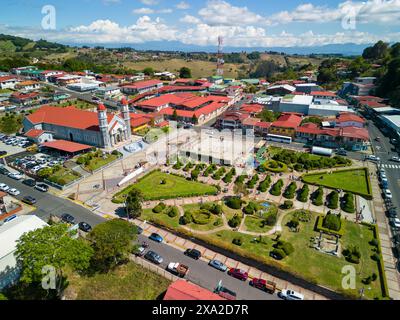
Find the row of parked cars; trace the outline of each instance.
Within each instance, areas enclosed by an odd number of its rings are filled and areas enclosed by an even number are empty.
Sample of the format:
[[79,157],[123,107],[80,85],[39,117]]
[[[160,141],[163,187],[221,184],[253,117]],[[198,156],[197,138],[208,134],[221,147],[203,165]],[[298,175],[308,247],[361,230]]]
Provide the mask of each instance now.
[[[239,268],[229,268],[221,261],[214,259],[209,261],[208,265],[222,272],[227,272],[227,274],[242,281],[249,280],[249,273]],[[275,293],[276,289],[276,283],[260,278],[252,278],[249,283],[251,286],[271,294]],[[137,255],[142,256],[146,259],[156,264],[160,264],[163,262],[163,258],[159,254],[152,250],[150,250],[145,253],[147,245],[142,245],[139,249]],[[172,262],[167,265],[167,270],[176,275],[182,277],[186,276],[189,271],[189,267],[177,262]],[[288,289],[289,290],[282,290],[278,295],[282,298],[288,300],[305,300],[303,295],[292,290]],[[224,287],[217,287],[214,292],[229,300],[236,300],[236,293]],[[199,261],[202,255],[200,251],[196,249],[187,249],[184,253],[185,255]],[[163,242],[163,237],[156,233],[152,233],[148,238],[159,243]]]
[[22,148],[26,148],[33,145],[33,142],[29,141],[26,137],[18,136],[9,136],[4,134],[0,134],[0,141],[1,141],[7,145],[13,146],[17,146]]
[[35,174],[42,169],[49,167],[53,167],[57,165],[62,165],[66,159],[62,157],[54,157],[47,155],[36,156],[32,155],[29,155],[21,158],[16,158],[14,161],[14,166],[15,166],[22,169],[27,171],[33,174]]

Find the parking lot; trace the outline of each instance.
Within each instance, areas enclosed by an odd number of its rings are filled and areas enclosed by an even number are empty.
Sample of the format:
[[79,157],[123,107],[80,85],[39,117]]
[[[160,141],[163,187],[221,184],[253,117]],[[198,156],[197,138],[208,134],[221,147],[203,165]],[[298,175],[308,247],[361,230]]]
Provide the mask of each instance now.
[[15,154],[20,153],[26,150],[26,148],[34,144],[25,137],[19,136],[18,137],[13,135],[12,136],[1,134],[0,135],[0,151],[3,151],[7,152],[6,156]]

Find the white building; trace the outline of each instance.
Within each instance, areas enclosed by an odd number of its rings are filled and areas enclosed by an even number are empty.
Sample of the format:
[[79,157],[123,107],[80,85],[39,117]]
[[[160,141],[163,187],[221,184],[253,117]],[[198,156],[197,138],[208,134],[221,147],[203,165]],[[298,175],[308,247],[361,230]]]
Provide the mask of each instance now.
[[110,87],[99,88],[95,93],[96,95],[104,99],[111,98],[117,96],[121,94],[121,90],[119,87],[109,86]]
[[19,82],[20,82],[15,76],[7,75],[3,76],[0,76],[0,89],[14,89],[16,84]]
[[20,271],[17,266],[17,261],[14,254],[16,250],[17,240],[25,233],[47,226],[47,223],[46,223],[35,215],[26,215],[24,216],[20,216],[0,226],[0,290],[15,283],[19,279]]
[[304,95],[289,95],[282,98],[279,105],[279,112],[292,112],[301,113],[307,115],[309,111],[309,108],[313,101],[313,97],[312,96]]

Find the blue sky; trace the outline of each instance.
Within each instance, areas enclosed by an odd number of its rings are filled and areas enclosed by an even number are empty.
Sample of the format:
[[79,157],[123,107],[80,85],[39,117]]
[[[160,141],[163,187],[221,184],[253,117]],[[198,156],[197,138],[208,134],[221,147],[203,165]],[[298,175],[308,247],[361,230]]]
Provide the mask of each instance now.
[[[400,40],[400,0],[368,0],[364,1],[336,0],[310,0],[306,1],[292,0],[285,1],[279,0],[104,0],[2,0],[2,9],[0,13],[0,32],[34,38],[44,38],[55,41],[81,43],[129,43],[134,44],[155,41],[165,42],[176,41],[191,45],[214,45],[219,34],[224,37],[226,45],[236,47],[311,46],[352,42],[360,44],[371,43],[380,39],[392,42]],[[49,4],[55,7],[56,30],[44,29],[42,25],[42,7]]]

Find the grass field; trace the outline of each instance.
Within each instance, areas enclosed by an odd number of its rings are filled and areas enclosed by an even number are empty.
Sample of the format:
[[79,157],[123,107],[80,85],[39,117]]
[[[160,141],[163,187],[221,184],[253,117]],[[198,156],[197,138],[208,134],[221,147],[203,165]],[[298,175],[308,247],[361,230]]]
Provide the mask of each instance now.
[[92,158],[89,162],[89,164],[85,165],[84,168],[89,171],[93,171],[102,167],[118,159],[118,155],[108,154],[107,155],[105,159],[102,157],[96,157]]
[[311,174],[307,174],[303,176],[303,181],[307,183],[324,186],[330,188],[336,189],[340,189],[362,195],[371,196],[370,183],[369,179],[368,172],[364,167],[360,169],[346,170],[335,171],[330,174],[326,172],[322,173]]
[[[217,193],[217,187],[205,184],[199,182],[189,181],[182,177],[171,175],[158,171],[154,171],[143,177],[139,182],[138,182],[126,188],[114,196],[114,202],[120,203],[124,201],[124,196],[128,194],[133,188],[139,189],[143,193],[145,200],[154,200],[169,199],[181,197],[186,197],[199,196],[213,194]],[[160,183],[165,180],[164,184]]]
[[264,219],[254,215],[246,215],[244,224],[247,231],[260,233],[264,233],[267,232],[273,228],[267,225],[263,226],[262,227],[262,222]]
[[60,185],[66,185],[80,178],[81,176],[79,173],[69,169],[62,167],[60,167],[60,169],[52,174],[48,179],[50,181],[56,183]]
[[131,262],[116,269],[106,274],[97,274],[90,277],[84,276],[80,276],[75,273],[68,277],[69,285],[67,289],[67,297],[78,300],[154,300],[159,299],[162,294],[166,291],[171,282],[163,277],[144,268],[136,264]]
[[[283,219],[283,229],[280,239],[291,243],[294,247],[295,251],[283,260],[279,261],[275,260],[269,256],[275,242],[271,237],[263,236],[261,242],[258,242],[259,238],[237,232],[224,230],[208,235],[200,237],[208,242],[232,251],[244,256],[259,259],[264,263],[274,265],[281,269],[288,271],[310,281],[348,295],[359,296],[358,290],[363,287],[362,280],[374,273],[378,274],[378,279],[370,284],[365,286],[365,297],[370,299],[381,298],[382,294],[377,263],[370,258],[373,253],[372,247],[369,243],[373,238],[373,232],[369,227],[345,221],[345,233],[341,240],[342,250],[350,245],[357,245],[361,253],[361,261],[358,265],[347,262],[344,257],[337,257],[326,254],[309,247],[310,238],[318,236],[318,233],[314,231],[314,225],[317,214],[313,214],[313,218],[309,223],[300,223],[300,232],[291,232],[286,224],[292,217],[292,212]],[[348,265],[354,266],[356,273],[356,289],[352,290],[342,290],[342,280],[343,279],[342,268]],[[238,246],[231,244],[234,238],[242,238],[242,245]]]
[[[207,231],[215,229],[221,226],[215,226],[214,224],[219,217],[213,214],[210,215],[209,223],[208,223],[204,225],[194,223],[194,222],[187,225],[186,226],[194,230],[199,231]],[[181,207],[185,210],[183,211],[188,211],[192,213],[198,212],[200,209],[201,204],[187,204],[189,205],[184,205]]]
[[145,220],[153,222],[157,224],[165,225],[169,227],[174,229],[178,229],[180,227],[179,222],[179,216],[173,217],[174,218],[169,217],[166,213],[162,212],[158,213],[154,213],[151,209],[144,209],[142,214],[141,217],[144,221]]
[[[192,77],[195,78],[208,77],[216,74],[216,64],[212,62],[206,61],[195,60],[191,61],[187,61],[183,59],[169,59],[167,60],[155,61],[151,61],[129,62],[124,63],[124,66],[136,70],[142,70],[147,67],[151,67],[155,70],[162,71],[168,71],[179,74],[179,70],[183,67],[187,67],[191,69]],[[230,77],[237,78],[238,74],[238,70],[241,65],[235,64],[231,64],[227,63],[224,67],[224,77]]]

